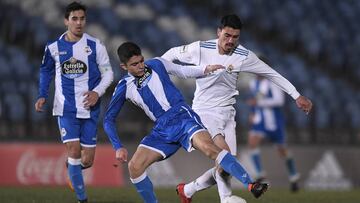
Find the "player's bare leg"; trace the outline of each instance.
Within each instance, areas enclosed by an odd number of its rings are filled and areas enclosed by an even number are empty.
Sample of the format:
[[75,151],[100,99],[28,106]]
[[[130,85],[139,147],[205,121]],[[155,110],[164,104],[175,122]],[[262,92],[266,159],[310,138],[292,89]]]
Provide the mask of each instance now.
[[95,155],[96,147],[86,147],[82,146],[81,155],[81,159],[82,169],[85,169],[91,167],[93,164]]
[[81,164],[81,149],[80,142],[78,141],[71,141],[66,143],[66,146],[68,154],[68,173],[69,179],[70,179],[72,184],[71,184],[76,194],[78,200],[84,202],[88,201],[87,200],[87,196],[85,191],[85,187],[82,173]]
[[251,159],[256,171],[256,180],[260,181],[264,181],[265,179],[265,173],[263,170],[262,164],[261,161],[260,151],[259,147],[258,147],[264,137],[259,134],[257,134],[253,132],[250,132],[248,136],[248,146],[250,151],[251,157]]
[[[179,195],[182,195],[180,186],[183,185],[184,189],[184,194],[183,196],[189,199],[198,191],[200,191],[210,187],[216,184],[218,185],[218,189],[220,198],[222,200],[226,197],[232,195],[230,179],[232,177],[218,165],[214,166],[216,167],[210,169],[203,174],[195,180],[185,185],[180,183],[178,187]],[[224,138],[221,134],[219,134],[213,138],[214,143],[220,148],[225,150],[230,151],[230,150]]]
[[[218,191],[221,202],[227,197],[229,197],[232,195],[231,184],[231,175],[222,169],[221,166],[217,165],[217,170],[215,174],[217,184],[218,188]],[[219,134],[213,138],[214,143],[220,148],[229,152],[230,152],[230,149],[224,138],[225,137],[220,134]]]
[[140,146],[139,146],[133,156],[129,162],[128,167],[131,181],[135,186],[138,192],[141,196],[143,198],[144,202],[157,202],[157,200],[154,192],[153,185],[151,181],[145,172],[148,167],[155,162],[160,160],[163,158],[162,155],[154,151],[144,147]]
[[[83,170],[91,167],[93,164],[94,159],[95,155],[95,151],[96,147],[80,147],[81,149],[81,169]],[[71,190],[74,191],[74,188],[72,183],[69,177],[68,176],[67,183],[68,185]],[[66,168],[68,168],[68,160],[66,160]],[[75,151],[77,150],[76,148]]]
[[130,178],[136,178],[143,174],[148,167],[155,162],[160,160],[163,158],[162,155],[154,151],[144,147],[140,146],[137,149],[129,162],[128,167],[130,175]]
[[207,131],[202,131],[195,134],[192,139],[192,143],[194,147],[198,149],[210,158],[214,160],[227,172],[232,175],[241,182],[242,182],[247,189],[257,198],[261,196],[268,188],[268,183],[252,182],[252,181],[249,175],[246,171],[228,151],[223,150],[216,146]]
[[296,192],[300,189],[299,188],[298,182],[300,178],[300,174],[296,171],[295,163],[293,158],[286,146],[282,145],[278,145],[277,147],[279,155],[279,156],[285,160],[286,167],[289,174],[290,189],[292,192]]

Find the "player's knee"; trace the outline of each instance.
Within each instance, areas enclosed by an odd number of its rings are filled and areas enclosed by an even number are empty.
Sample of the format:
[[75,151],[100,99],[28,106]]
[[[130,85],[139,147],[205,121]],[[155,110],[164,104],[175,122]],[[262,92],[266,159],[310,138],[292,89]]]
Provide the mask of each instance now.
[[258,143],[256,139],[256,138],[253,137],[255,136],[250,136],[248,140],[248,145],[250,149],[254,149],[258,147]]
[[68,156],[72,158],[77,159],[81,158],[81,151],[79,150],[80,151],[74,150],[69,149],[68,152]]
[[79,143],[77,142],[68,142],[70,143],[66,143],[67,148],[67,152],[69,157],[77,159],[81,157],[81,148]]
[[92,166],[93,164],[93,160],[91,159],[85,159],[83,160],[82,161],[82,165],[84,168],[88,168]]
[[81,156],[81,161],[83,168],[84,169],[88,168],[92,166],[94,161],[94,153],[90,153],[87,151],[83,151],[82,155]]
[[220,151],[220,149],[213,144],[208,144],[204,146],[204,151],[205,155],[213,160],[215,160],[216,159],[218,154]]
[[286,148],[281,146],[279,147],[278,148],[278,152],[281,157],[286,158],[290,155],[289,154]]
[[138,162],[131,160],[128,165],[128,169],[131,175],[132,174],[141,174],[142,170],[142,164],[141,164]]

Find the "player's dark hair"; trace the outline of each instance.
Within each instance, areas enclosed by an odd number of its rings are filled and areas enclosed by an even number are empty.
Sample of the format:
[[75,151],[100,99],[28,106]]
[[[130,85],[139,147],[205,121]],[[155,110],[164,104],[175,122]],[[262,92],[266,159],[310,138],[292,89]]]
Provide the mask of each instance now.
[[71,3],[67,5],[65,9],[65,13],[64,15],[65,19],[68,19],[71,12],[79,10],[83,10],[86,13],[87,8],[85,8],[87,7],[79,2],[74,1],[74,2]]
[[234,29],[240,29],[242,28],[242,24],[241,19],[236,15],[234,14],[231,14],[223,16],[220,22],[219,28],[222,29],[225,27],[230,27]]
[[122,64],[123,63],[127,63],[129,59],[133,56],[138,56],[142,54],[141,51],[140,47],[136,44],[132,42],[125,42],[119,46],[117,50],[117,53],[119,58]]

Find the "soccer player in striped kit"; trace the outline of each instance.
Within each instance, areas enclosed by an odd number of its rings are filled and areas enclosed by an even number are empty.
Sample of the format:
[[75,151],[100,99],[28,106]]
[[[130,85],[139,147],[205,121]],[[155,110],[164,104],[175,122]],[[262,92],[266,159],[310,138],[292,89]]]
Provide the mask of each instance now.
[[153,129],[148,135],[144,137],[130,161],[128,165],[131,180],[138,192],[146,203],[154,203],[158,202],[154,192],[152,183],[146,173],[146,169],[155,162],[163,160],[170,157],[180,148],[190,151],[194,149],[198,149],[211,159],[216,161],[226,171],[231,174],[244,184],[255,197],[259,197],[267,190],[268,184],[263,183],[253,182],[246,171],[228,151],[221,149],[214,144],[208,132],[201,122],[199,116],[185,103],[182,95],[169,78],[169,73],[182,78],[195,77],[201,77],[207,75],[211,75],[223,70],[220,65],[183,66],[174,64],[161,58],[156,58],[145,61],[141,53],[141,49],[134,43],[130,42],[126,42],[118,47],[118,55],[121,63],[121,67],[128,71],[128,75],[124,76],[119,82],[115,90],[104,119],[104,128],[116,152],[116,159],[121,163],[127,162],[128,153],[122,144],[117,133],[115,120],[117,116],[126,100],[130,101],[144,110],[144,111],[155,123]]
[[[223,17],[217,30],[218,39],[203,41],[197,41],[190,44],[172,48],[161,56],[169,61],[178,61],[184,64],[202,65],[205,64],[220,64],[226,67],[226,70],[217,72],[207,76],[196,79],[196,87],[192,107],[200,117],[205,126],[209,131],[216,145],[221,148],[230,152],[235,157],[237,152],[236,133],[235,110],[233,106],[236,101],[235,96],[239,94],[236,88],[237,79],[240,72],[248,72],[262,75],[272,81],[295,100],[298,107],[307,113],[311,110],[312,104],[310,100],[300,94],[290,82],[262,61],[251,51],[239,44],[240,32],[242,26],[242,22],[238,16],[231,14]],[[217,183],[220,200],[222,201],[232,195],[230,180],[231,176],[218,166],[214,166],[194,181],[187,184],[181,183],[177,186],[177,191],[182,202],[187,203],[191,202],[191,198],[196,192],[208,188]]]
[[68,157],[67,163],[68,169],[68,175],[79,202],[87,202],[87,197],[82,173],[82,169],[90,167],[93,163],[97,138],[97,124],[100,111],[100,98],[104,93],[113,80],[113,72],[109,60],[108,54],[103,44],[97,39],[83,32],[86,22],[86,7],[78,2],[73,2],[66,6],[64,22],[67,27],[67,31],[56,40],[47,44],[40,69],[39,90],[39,96],[34,108],[40,113],[48,97],[48,90],[51,81],[55,75],[55,92],[53,108],[53,114],[57,119],[62,141],[66,146]]
[[249,119],[251,124],[251,129],[248,135],[248,144],[250,151],[252,162],[255,167],[257,179],[265,179],[265,173],[262,166],[260,158],[260,150],[258,147],[263,138],[268,138],[271,142],[275,144],[281,158],[285,159],[285,163],[289,176],[290,186],[290,190],[294,192],[298,191],[299,188],[297,183],[300,176],[296,169],[294,160],[285,143],[285,123],[282,108],[285,102],[285,96],[282,90],[280,89],[273,83],[267,79],[261,76],[257,76],[256,79],[250,80],[250,90],[253,97],[247,100],[247,104],[253,109]]

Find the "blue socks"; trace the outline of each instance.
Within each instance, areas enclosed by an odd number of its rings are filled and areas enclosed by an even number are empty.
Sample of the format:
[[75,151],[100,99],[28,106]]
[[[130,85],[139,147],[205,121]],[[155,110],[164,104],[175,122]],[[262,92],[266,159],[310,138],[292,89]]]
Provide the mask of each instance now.
[[85,187],[82,174],[81,163],[81,159],[75,159],[68,157],[68,174],[74,189],[78,200],[82,200],[87,199],[87,197],[85,191]]
[[260,151],[257,149],[253,149],[255,150],[251,150],[251,157],[253,164],[254,164],[257,175],[259,178],[262,175],[263,171],[260,158]]
[[[262,174],[263,176],[263,169],[261,163],[260,157],[260,153],[259,149],[255,149],[251,150],[251,158],[256,170],[258,178],[259,176],[260,178]],[[295,167],[295,163],[293,159],[289,154],[287,158],[286,156],[285,163],[287,168],[288,174],[289,172],[290,177],[293,176],[297,175],[297,172]]]
[[286,163],[287,169],[289,173],[290,176],[293,176],[297,174],[294,161],[292,157],[287,157],[286,159]]
[[145,203],[156,203],[158,202],[155,195],[152,182],[146,174],[146,172],[139,177],[134,179],[131,179],[131,183],[132,182],[143,199]]
[[243,167],[237,161],[232,155],[225,150],[224,150],[219,153],[217,158],[216,159],[216,160],[221,166],[224,170],[236,178],[244,184],[245,188],[248,188],[248,184],[251,183],[252,183],[252,181],[249,175]]

